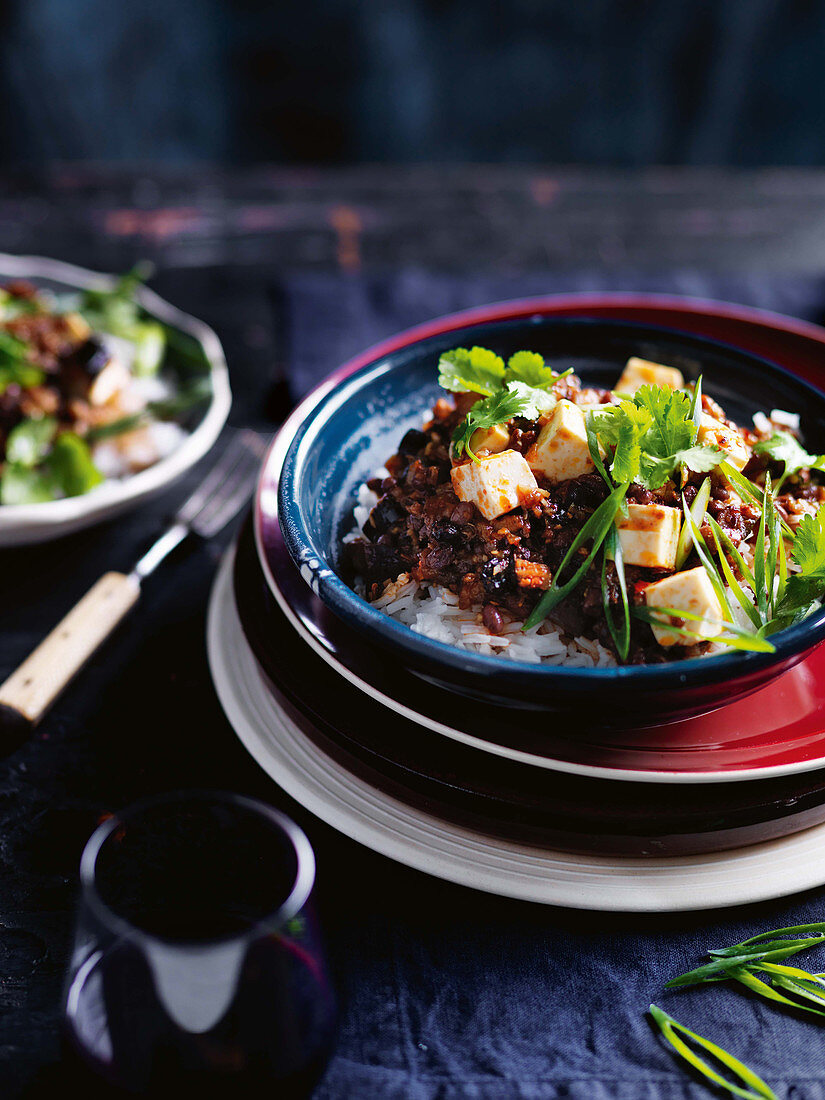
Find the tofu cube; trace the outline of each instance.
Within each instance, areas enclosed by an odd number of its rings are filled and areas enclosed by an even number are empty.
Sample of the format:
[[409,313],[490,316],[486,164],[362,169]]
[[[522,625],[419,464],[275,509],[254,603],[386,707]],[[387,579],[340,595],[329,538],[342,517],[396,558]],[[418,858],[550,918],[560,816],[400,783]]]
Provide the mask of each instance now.
[[454,491],[461,502],[472,502],[486,519],[491,520],[512,510],[521,504],[524,498],[536,491],[538,487],[534,476],[524,457],[517,451],[507,450],[497,454],[481,456],[478,463],[468,461],[452,469],[451,476]]
[[126,388],[131,381],[131,375],[129,370],[119,358],[111,357],[92,382],[88,392],[88,400],[91,405],[97,407],[102,406],[110,402]]
[[527,463],[533,472],[552,482],[558,482],[578,477],[595,469],[588,447],[584,414],[578,406],[567,400],[560,400],[526,456]]
[[661,386],[666,386],[676,389],[684,388],[684,377],[678,369],[666,366],[636,357],[630,357],[614,389],[617,393],[632,395],[644,385]]
[[701,616],[702,620],[685,620],[673,625],[680,625],[700,636],[695,638],[676,635],[650,625],[657,642],[664,647],[675,645],[692,645],[704,638],[710,638],[718,634],[723,625],[723,613],[718,599],[705,569],[700,566],[693,569],[677,573],[647,586],[644,590],[645,601],[648,607],[666,607]]
[[488,428],[479,428],[474,431],[470,440],[470,446],[473,452],[477,454],[481,451],[486,451],[490,453],[500,453],[510,446],[510,434],[506,426],[501,424]]
[[651,568],[674,569],[682,516],[678,509],[656,504],[644,505],[629,503],[627,519],[620,517],[617,521],[619,540],[625,564]]
[[700,419],[700,424],[697,434],[697,443],[709,446],[714,444],[723,451],[727,460],[740,471],[747,465],[751,456],[742,436],[736,429],[730,427],[721,421],[703,412]]

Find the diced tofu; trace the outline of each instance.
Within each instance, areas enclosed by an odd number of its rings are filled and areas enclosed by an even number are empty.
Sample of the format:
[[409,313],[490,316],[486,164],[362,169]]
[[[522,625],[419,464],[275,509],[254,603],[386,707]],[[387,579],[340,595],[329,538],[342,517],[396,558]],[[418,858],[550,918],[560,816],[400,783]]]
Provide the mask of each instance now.
[[88,340],[92,332],[91,328],[84,318],[78,313],[72,312],[64,315],[64,322],[71,335],[78,341],[84,341]]
[[521,504],[524,498],[535,492],[538,487],[534,476],[524,457],[517,451],[507,450],[498,454],[481,456],[479,462],[468,461],[452,469],[451,477],[454,490],[460,501],[473,503],[486,519],[494,519],[512,510]]
[[682,637],[652,625],[651,628],[658,644],[667,647],[673,645],[690,645],[704,638],[714,637],[722,629],[723,615],[718,599],[704,568],[700,566],[693,569],[677,573],[647,586],[644,590],[645,601],[648,607],[666,607],[703,617],[700,621],[692,619],[673,624],[682,626],[701,637]]
[[641,505],[630,503],[628,507],[628,518],[618,518],[617,525],[622,553],[626,564],[651,568],[674,569],[681,522],[681,515],[678,509],[656,504]]
[[480,428],[473,432],[470,441],[471,450],[477,454],[483,450],[492,453],[500,453],[510,446],[510,434],[506,426],[501,424],[488,428]]
[[532,471],[552,482],[568,480],[595,470],[588,448],[584,414],[578,406],[567,400],[560,400],[526,456],[527,462]]
[[700,424],[697,434],[697,443],[709,446],[715,445],[725,452],[726,459],[739,470],[743,469],[747,464],[751,456],[742,436],[737,430],[730,427],[719,420],[703,412],[700,419]]
[[615,387],[615,392],[631,395],[644,385],[661,386],[667,386],[676,389],[684,388],[684,377],[678,369],[666,366],[636,357],[630,357],[627,362],[622,374]]
[[90,404],[97,407],[107,404],[131,382],[131,375],[128,369],[118,357],[111,357],[89,386],[88,399]]

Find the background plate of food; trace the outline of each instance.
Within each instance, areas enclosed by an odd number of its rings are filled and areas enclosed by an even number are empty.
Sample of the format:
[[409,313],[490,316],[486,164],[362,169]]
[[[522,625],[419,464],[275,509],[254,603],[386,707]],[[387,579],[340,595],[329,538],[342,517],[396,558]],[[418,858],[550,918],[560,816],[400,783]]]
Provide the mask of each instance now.
[[119,277],[99,274],[56,260],[0,254],[0,547],[46,541],[111,518],[167,488],[209,451],[223,426],[232,403],[227,367],[219,339],[207,325],[185,314],[144,286],[135,272]]

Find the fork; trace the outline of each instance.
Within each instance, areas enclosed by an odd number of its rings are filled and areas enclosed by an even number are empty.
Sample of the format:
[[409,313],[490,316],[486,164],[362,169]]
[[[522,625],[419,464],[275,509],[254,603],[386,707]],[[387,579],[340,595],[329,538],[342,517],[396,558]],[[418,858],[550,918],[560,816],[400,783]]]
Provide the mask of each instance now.
[[0,748],[10,749],[21,743],[88,660],[137,602],[143,582],[179,544],[192,534],[208,540],[218,534],[241,509],[251,494],[255,478],[266,449],[265,441],[250,429],[235,432],[222,454],[198,487],[179,509],[170,525],[128,573],[110,572],[103,575],[0,687]]

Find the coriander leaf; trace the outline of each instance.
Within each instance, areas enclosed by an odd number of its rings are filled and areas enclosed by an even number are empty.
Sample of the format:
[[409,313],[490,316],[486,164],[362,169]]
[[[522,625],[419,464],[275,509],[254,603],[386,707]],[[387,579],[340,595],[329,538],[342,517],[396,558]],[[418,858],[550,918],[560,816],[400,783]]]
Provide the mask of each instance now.
[[572,373],[572,368],[560,374],[555,373],[552,368],[545,365],[543,357],[538,353],[527,351],[519,351],[510,357],[507,364],[505,375],[507,381],[519,381],[534,388],[551,389],[556,381]]
[[55,499],[56,489],[51,473],[46,467],[32,468],[16,463],[7,462],[0,477],[0,505],[17,505],[43,503]]
[[11,385],[18,385],[22,390],[41,384],[44,380],[45,375],[41,370],[27,363],[12,364],[0,362],[0,396]]
[[787,579],[785,591],[777,607],[777,618],[782,620],[781,625],[775,625],[776,619],[769,623],[771,633],[792,623],[797,618],[804,617],[814,604],[825,596],[825,569],[808,574],[790,574]]
[[451,392],[474,392],[489,397],[504,384],[505,369],[503,360],[490,350],[478,346],[471,349],[458,348],[443,352],[439,360],[439,385]]
[[774,460],[783,462],[785,467],[783,481],[803,468],[811,467],[821,469],[825,468],[825,455],[818,456],[809,454],[792,434],[786,431],[778,430],[769,439],[756,444],[753,449],[755,454],[764,454]]
[[611,468],[612,476],[616,482],[633,482],[638,477],[641,458],[641,442],[652,423],[652,416],[646,409],[640,408],[632,401],[626,400],[617,406],[611,406],[601,411],[590,414],[597,434],[604,443],[615,447]]
[[143,266],[126,273],[111,288],[87,290],[84,294],[79,308],[83,316],[93,328],[130,341],[135,347],[134,373],[138,375],[155,375],[161,364],[167,343],[167,329],[158,322],[147,319],[135,296],[140,286],[152,271]]
[[692,447],[698,431],[691,417],[691,398],[683,391],[648,385],[640,388],[634,396],[635,405],[650,412],[653,423],[645,437],[644,447],[647,452],[659,458],[665,458]]
[[479,461],[470,446],[470,439],[477,428],[487,428],[504,423],[517,416],[535,419],[552,408],[556,399],[546,392],[526,385],[520,382],[509,382],[507,386],[475,404],[453,434],[453,442],[458,458],[465,452],[475,461]]
[[134,359],[132,365],[133,373],[139,377],[153,376],[159,371],[162,362],[166,345],[166,337],[164,328],[160,323],[149,321],[140,321],[134,327],[131,338],[134,345]]
[[510,381],[506,387],[509,392],[518,395],[522,403],[522,410],[517,415],[530,419],[535,419],[551,411],[557,403],[555,396],[543,389],[530,386],[522,382],[516,381]]
[[665,457],[657,457],[649,453],[642,453],[640,467],[639,482],[648,489],[658,489],[683,465],[698,473],[708,472],[716,468],[723,459],[723,454],[718,447],[700,445],[681,450]]
[[825,505],[821,505],[815,515],[804,515],[796,530],[792,550],[793,558],[803,575],[812,574],[825,569]]
[[84,494],[103,481],[103,476],[97,469],[93,463],[90,450],[86,442],[74,433],[64,431],[57,438],[44,464],[61,494],[67,497],[71,497]]
[[33,467],[46,453],[56,432],[57,422],[55,418],[43,417],[39,419],[27,419],[18,424],[8,435],[6,446],[6,462],[17,464],[27,468]]
[[18,364],[27,362],[28,348],[26,343],[8,332],[0,330],[0,365]]

